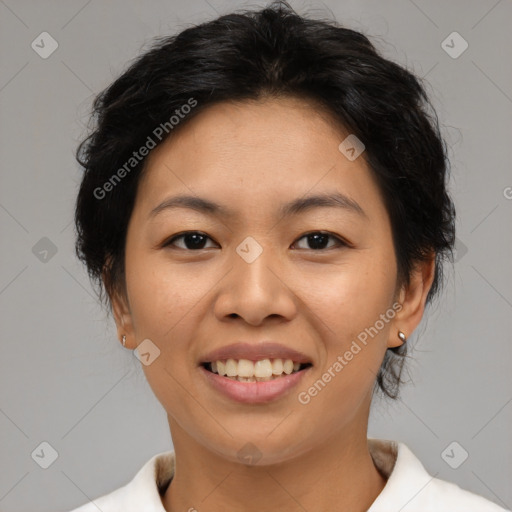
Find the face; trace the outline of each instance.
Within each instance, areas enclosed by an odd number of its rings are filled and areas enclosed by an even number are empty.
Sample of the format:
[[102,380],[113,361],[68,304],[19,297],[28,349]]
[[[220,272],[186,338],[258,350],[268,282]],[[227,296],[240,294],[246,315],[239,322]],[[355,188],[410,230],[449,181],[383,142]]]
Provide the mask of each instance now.
[[[144,340],[149,364],[142,366],[151,387],[168,414],[169,421],[205,449],[236,462],[241,448],[252,442],[269,464],[284,461],[314,448],[334,436],[365,431],[373,385],[387,347],[400,345],[397,328],[409,334],[420,317],[405,317],[406,307],[397,306],[406,296],[395,292],[397,273],[390,222],[378,188],[363,156],[351,161],[337,148],[347,135],[311,104],[289,98],[256,102],[224,103],[209,107],[149,155],[145,177],[140,183],[126,238],[126,299],[116,299],[114,306],[118,329],[127,335],[127,346],[133,349]],[[239,382],[213,374],[202,366],[210,352],[241,342],[256,346],[267,340],[301,353],[310,367],[263,383]],[[194,196],[217,204],[220,210],[195,208],[165,202],[178,195]],[[311,196],[338,194],[338,201],[303,201]],[[266,385],[265,391],[244,394],[240,387]],[[252,360],[277,359],[275,351],[262,353]],[[284,209],[295,201],[302,201],[302,207]]]

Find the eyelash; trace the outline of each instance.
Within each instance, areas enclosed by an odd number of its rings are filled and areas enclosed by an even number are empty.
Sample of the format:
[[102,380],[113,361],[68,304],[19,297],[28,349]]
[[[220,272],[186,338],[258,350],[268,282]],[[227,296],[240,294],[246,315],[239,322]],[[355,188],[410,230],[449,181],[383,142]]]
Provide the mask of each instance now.
[[[311,235],[318,234],[324,235],[336,240],[339,247],[347,247],[350,245],[338,236],[326,231],[312,231],[302,235],[298,240],[305,238]],[[212,240],[208,235],[199,231],[187,231],[172,237],[165,242],[161,247],[171,247],[176,240],[181,239],[188,235],[194,234],[198,234]],[[308,250],[316,252],[324,252],[330,249],[333,249],[337,247],[328,247],[321,249],[300,249],[303,250]],[[177,248],[185,251],[194,252],[198,252],[206,248],[198,249]]]

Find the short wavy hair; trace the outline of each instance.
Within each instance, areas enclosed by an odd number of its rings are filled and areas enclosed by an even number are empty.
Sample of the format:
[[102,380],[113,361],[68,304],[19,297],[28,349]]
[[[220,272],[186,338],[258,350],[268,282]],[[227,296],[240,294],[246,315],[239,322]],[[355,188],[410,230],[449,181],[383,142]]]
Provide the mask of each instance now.
[[[114,291],[126,293],[124,261],[126,233],[146,159],[142,157],[104,199],[99,200],[96,193],[147,139],[156,127],[169,121],[171,116],[193,97],[198,104],[180,123],[178,130],[207,107],[219,102],[257,100],[263,97],[298,97],[321,106],[344,128],[358,137],[365,145],[364,157],[377,181],[390,218],[397,261],[397,287],[408,282],[415,263],[425,261],[435,253],[435,276],[427,298],[428,304],[438,292],[443,277],[443,262],[449,255],[452,262],[455,233],[455,209],[447,191],[449,164],[445,142],[440,133],[438,118],[421,81],[414,73],[380,55],[367,37],[360,32],[340,26],[336,21],[313,19],[298,15],[286,1],[277,1],[260,10],[238,11],[186,29],[175,35],[156,38],[150,48],[131,63],[127,70],[95,98],[90,119],[93,126],[76,150],[76,158],[84,171],[75,207],[76,252],[97,288],[98,297],[112,308],[111,296]],[[397,397],[407,349],[406,344],[387,350],[374,387],[393,399]],[[169,130],[158,144],[176,132]]]

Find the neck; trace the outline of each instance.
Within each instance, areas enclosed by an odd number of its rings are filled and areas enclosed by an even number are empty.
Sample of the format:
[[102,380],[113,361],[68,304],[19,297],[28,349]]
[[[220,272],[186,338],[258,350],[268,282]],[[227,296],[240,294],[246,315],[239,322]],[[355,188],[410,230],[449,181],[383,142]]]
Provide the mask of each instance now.
[[313,449],[280,463],[262,466],[255,465],[249,466],[226,459],[200,445],[169,418],[174,444],[176,465],[173,479],[161,501],[167,512],[198,510],[206,512],[223,512],[227,510],[242,510],[252,512],[272,509],[294,511],[322,512],[333,509],[334,502],[337,509],[366,512],[387,482],[376,468],[369,451],[365,429],[358,429],[359,435],[344,431],[338,433]]

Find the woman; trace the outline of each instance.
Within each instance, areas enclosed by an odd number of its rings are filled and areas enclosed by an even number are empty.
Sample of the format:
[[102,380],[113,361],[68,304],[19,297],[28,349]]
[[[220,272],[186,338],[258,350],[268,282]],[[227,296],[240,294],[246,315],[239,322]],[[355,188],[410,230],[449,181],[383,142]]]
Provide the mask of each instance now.
[[402,67],[381,57],[364,35],[331,23],[299,17],[285,2],[277,2],[262,11],[228,15],[161,40],[100,95],[95,102],[96,128],[76,154],[85,170],[76,206],[77,251],[113,313],[121,343],[139,357],[151,388],[166,411],[175,450],[154,455],[127,485],[78,508],[74,512],[103,511],[327,511],[498,511],[504,509],[453,484],[430,476],[404,443],[366,438],[370,406],[375,390],[396,399],[408,340],[442,284],[442,264],[453,252],[455,211],[446,189],[448,161],[435,114],[418,79]]

